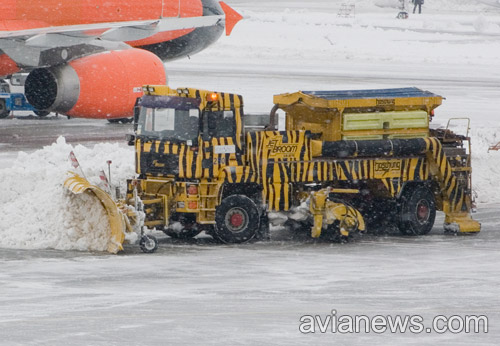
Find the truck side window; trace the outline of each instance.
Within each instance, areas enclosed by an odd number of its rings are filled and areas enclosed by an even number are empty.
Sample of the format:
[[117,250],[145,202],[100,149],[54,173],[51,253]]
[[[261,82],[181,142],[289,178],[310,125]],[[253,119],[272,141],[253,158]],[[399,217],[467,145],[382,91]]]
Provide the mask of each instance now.
[[207,115],[207,127],[205,133],[206,134],[208,135],[206,139],[210,138],[217,137],[217,117],[216,113],[210,111]]
[[153,109],[151,108],[146,108],[145,122],[145,126],[144,130],[147,131],[153,131]]
[[233,137],[235,134],[235,122],[234,111],[222,111],[210,112],[206,113],[206,126],[204,126],[204,132],[210,137]]
[[219,130],[219,136],[222,137],[231,137],[235,135],[235,124],[234,111],[230,110],[232,111],[224,111],[220,120],[220,122],[218,126]]

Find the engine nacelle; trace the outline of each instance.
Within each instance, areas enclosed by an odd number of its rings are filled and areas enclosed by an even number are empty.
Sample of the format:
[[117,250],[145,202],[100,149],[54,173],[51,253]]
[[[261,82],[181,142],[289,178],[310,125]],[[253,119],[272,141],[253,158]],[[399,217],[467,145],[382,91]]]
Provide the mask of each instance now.
[[75,117],[113,119],[133,116],[133,108],[137,98],[142,96],[142,86],[146,84],[166,84],[166,73],[162,61],[152,53],[141,49],[130,49],[119,51],[110,51],[88,56],[72,61],[67,64],[48,68],[41,68],[33,70],[28,76],[25,83],[25,93],[29,102],[34,108],[63,114]]

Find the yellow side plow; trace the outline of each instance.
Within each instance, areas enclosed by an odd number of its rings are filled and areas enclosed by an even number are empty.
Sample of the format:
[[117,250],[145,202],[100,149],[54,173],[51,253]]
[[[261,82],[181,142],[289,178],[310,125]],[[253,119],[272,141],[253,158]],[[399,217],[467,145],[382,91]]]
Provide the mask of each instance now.
[[64,187],[75,194],[87,193],[96,197],[101,203],[108,217],[110,229],[110,239],[107,245],[107,251],[111,253],[116,253],[124,248],[122,245],[125,239],[125,233],[127,230],[131,231],[131,227],[127,217],[120,209],[117,203],[114,202],[110,195],[103,190],[96,186],[91,184],[84,178],[75,173],[71,172],[72,176],[67,179],[64,183]]

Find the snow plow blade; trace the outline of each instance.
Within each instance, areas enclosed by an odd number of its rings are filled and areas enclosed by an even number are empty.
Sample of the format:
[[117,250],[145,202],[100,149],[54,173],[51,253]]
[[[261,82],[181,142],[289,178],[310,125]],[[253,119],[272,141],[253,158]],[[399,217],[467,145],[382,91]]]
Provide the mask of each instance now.
[[107,251],[114,254],[123,249],[122,245],[125,239],[125,231],[127,227],[127,223],[124,216],[117,205],[108,193],[96,186],[91,184],[84,178],[75,173],[71,172],[72,176],[67,179],[64,183],[64,187],[75,194],[89,193],[95,195],[102,205],[108,217],[110,229],[110,239],[107,245]]

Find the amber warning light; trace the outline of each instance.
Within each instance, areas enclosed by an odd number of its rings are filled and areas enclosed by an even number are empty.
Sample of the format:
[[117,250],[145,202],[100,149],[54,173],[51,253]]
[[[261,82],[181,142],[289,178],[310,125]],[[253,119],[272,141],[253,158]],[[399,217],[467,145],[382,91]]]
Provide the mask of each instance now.
[[209,93],[207,96],[207,101],[212,102],[214,102],[218,100],[218,94],[216,93]]

